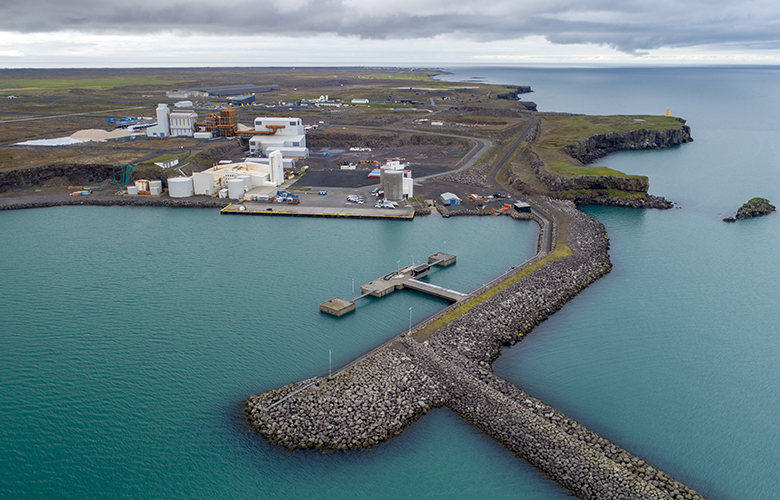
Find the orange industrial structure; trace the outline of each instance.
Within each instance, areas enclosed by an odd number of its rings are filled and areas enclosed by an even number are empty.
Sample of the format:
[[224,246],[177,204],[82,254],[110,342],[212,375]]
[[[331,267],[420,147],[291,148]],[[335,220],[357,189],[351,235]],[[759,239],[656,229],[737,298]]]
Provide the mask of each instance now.
[[247,130],[237,131],[236,133],[240,135],[275,135],[278,130],[286,127],[283,125],[264,125],[268,130],[263,131],[253,130]]
[[206,115],[205,121],[195,123],[195,125],[201,132],[211,132],[214,136],[231,137],[235,136],[237,131],[238,121],[237,111],[234,109],[221,110],[219,114],[214,113],[210,113]]

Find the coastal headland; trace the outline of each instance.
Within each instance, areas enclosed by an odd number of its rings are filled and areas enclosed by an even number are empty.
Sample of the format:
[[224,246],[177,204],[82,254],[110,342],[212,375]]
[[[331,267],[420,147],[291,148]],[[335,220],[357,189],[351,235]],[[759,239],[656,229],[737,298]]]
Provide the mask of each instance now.
[[[524,215],[499,210],[507,196],[528,202],[541,229],[538,255],[403,334],[393,338],[327,378],[316,377],[249,397],[245,407],[248,422],[271,442],[285,448],[342,451],[372,447],[397,435],[432,408],[448,407],[581,498],[704,498],[699,494],[492,373],[491,366],[504,347],[518,342],[587,286],[610,272],[609,240],[602,224],[577,210],[575,203],[595,203],[643,208],[671,208],[672,202],[648,193],[649,179],[587,164],[613,151],[671,147],[691,141],[690,130],[680,118],[644,115],[597,117],[537,112],[535,104],[521,99],[531,88],[488,85],[471,86],[445,85],[431,77],[437,72],[357,69],[347,70],[337,79],[311,68],[312,77],[304,84],[299,71],[247,72],[287,84],[282,93],[265,95],[261,110],[239,109],[239,118],[252,119],[253,115],[301,116],[306,123],[323,125],[308,135],[314,154],[296,175],[297,189],[314,191],[342,186],[365,189],[365,173],[355,176],[335,169],[336,161],[362,162],[384,157],[406,157],[422,175],[406,208],[413,214],[431,213],[426,201],[446,191],[461,193],[464,203],[456,208],[434,203],[441,215]],[[55,121],[25,108],[25,94],[13,112],[0,107],[7,123],[0,140],[0,210],[65,205],[123,205],[224,208],[229,201],[200,195],[182,199],[131,196],[118,191],[116,163],[133,163],[138,168],[131,178],[160,179],[166,187],[168,178],[200,171],[221,159],[238,159],[247,149],[240,139],[214,141],[125,139],[116,142],[84,144],[52,150],[38,146],[13,146],[15,141],[103,125],[107,116],[98,109],[84,114],[83,105],[95,106],[94,93],[131,109],[151,108],[144,97],[158,84],[151,76],[134,94],[125,87],[97,89],[84,101],[81,93],[49,85],[47,94],[65,90],[64,113]],[[343,102],[357,98],[377,104],[340,109],[310,109],[299,104],[322,92]],[[174,80],[182,87],[207,77],[217,84],[218,72],[182,71],[179,80],[165,78],[166,87]],[[68,184],[98,184],[98,189],[89,196],[70,198]],[[243,204],[234,213],[290,214],[296,210],[270,210]],[[156,161],[180,160],[176,171],[154,167]],[[337,191],[341,207],[329,207],[331,217],[345,206],[344,193]],[[326,203],[327,196],[309,196],[311,203]],[[214,103],[201,103],[200,108],[213,109]]]

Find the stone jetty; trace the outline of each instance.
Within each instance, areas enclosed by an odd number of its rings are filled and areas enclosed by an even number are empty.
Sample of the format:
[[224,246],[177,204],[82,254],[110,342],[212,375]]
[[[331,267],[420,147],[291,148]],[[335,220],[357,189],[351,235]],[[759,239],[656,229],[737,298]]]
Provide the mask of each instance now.
[[538,268],[529,273],[520,267],[503,282],[503,289],[430,334],[400,335],[335,374],[330,380],[317,379],[307,384],[295,384],[250,397],[245,409],[249,423],[271,442],[288,449],[349,450],[370,447],[393,437],[432,408],[446,406],[532,464],[580,498],[639,499],[703,499],[701,495],[492,373],[491,365],[505,346],[514,344],[588,285],[610,271],[609,240],[602,224],[577,210],[571,202],[548,199],[535,201],[536,207],[553,218],[556,230],[565,230],[570,253],[559,247],[544,266],[537,267],[542,254],[528,263]]

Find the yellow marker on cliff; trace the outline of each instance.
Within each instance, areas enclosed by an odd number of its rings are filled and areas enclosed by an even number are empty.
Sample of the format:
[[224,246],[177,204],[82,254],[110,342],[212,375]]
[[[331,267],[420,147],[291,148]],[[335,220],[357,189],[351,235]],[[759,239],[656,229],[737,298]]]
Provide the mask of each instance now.
[[670,115],[670,109],[667,109],[666,116],[669,117]]

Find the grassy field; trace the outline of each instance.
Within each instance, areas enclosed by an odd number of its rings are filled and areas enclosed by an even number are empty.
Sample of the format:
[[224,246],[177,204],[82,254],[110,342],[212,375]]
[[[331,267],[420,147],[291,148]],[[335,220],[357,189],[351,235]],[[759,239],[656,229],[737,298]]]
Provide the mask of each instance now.
[[576,144],[595,135],[630,132],[636,130],[665,130],[682,128],[683,123],[673,117],[646,115],[621,115],[609,116],[565,115],[563,116],[547,116],[542,119],[541,132],[539,139],[534,146],[535,151],[545,163],[549,171],[568,177],[584,175],[611,176],[628,178],[641,176],[630,175],[606,167],[592,166],[585,166],[563,151],[566,146]]
[[575,144],[589,137],[600,134],[621,133],[636,130],[656,130],[679,129],[684,125],[674,117],[642,115],[589,116],[583,115],[573,115],[569,116],[548,116],[543,118],[542,133],[536,147],[546,149],[559,149],[571,144]]

